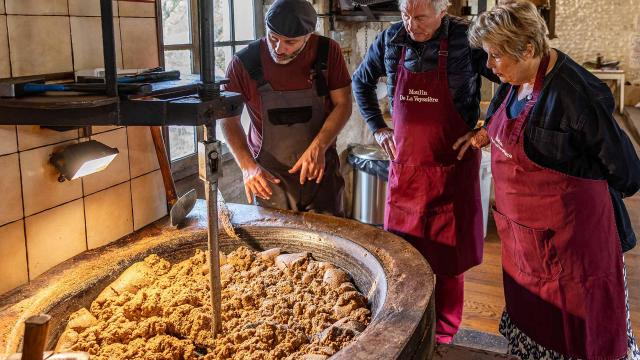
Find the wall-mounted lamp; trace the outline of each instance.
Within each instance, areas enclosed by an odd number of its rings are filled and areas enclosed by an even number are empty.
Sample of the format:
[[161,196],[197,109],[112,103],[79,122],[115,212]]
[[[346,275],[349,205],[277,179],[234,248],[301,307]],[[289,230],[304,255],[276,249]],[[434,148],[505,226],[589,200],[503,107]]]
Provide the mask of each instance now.
[[117,148],[112,148],[104,144],[94,140],[83,142],[65,147],[62,151],[57,152],[51,155],[50,159],[50,163],[57,169],[60,174],[58,181],[71,180],[76,179],[103,170],[109,165],[119,152]]

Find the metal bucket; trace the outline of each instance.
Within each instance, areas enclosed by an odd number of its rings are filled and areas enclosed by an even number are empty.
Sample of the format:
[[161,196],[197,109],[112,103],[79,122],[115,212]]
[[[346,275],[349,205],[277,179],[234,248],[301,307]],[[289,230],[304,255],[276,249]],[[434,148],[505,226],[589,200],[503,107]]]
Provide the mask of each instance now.
[[[382,225],[384,221],[384,214],[386,199],[386,194],[387,180],[378,175],[372,174],[354,166],[353,218],[361,222],[374,225]],[[352,148],[351,155],[361,160],[380,163],[384,163],[388,166],[389,159],[386,153],[380,147],[372,145],[359,145]]]

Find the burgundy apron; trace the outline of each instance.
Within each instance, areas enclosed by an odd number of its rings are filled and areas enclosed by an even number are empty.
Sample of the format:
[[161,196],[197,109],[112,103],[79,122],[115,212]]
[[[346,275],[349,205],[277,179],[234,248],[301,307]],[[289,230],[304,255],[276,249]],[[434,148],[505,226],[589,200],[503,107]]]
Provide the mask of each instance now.
[[457,275],[482,261],[483,233],[481,200],[479,182],[479,173],[481,154],[479,150],[469,150],[462,160],[456,160],[457,152],[451,149],[456,140],[468,132],[469,128],[457,111],[450,96],[447,75],[448,38],[441,38],[437,69],[419,73],[411,72],[404,67],[405,51],[404,47],[398,64],[396,90],[394,95],[393,124],[397,156],[390,166],[384,224],[386,230],[396,233],[411,243],[427,260],[437,275]]
[[503,278],[507,313],[517,327],[542,346],[568,356],[584,359],[619,359],[625,356],[627,349],[626,320],[622,254],[606,180],[591,180],[574,177],[537,165],[528,158],[524,150],[522,133],[526,120],[541,92],[545,73],[549,60],[547,55],[540,64],[532,96],[516,119],[510,121],[506,110],[508,95],[489,123],[489,133],[492,144],[492,171],[495,184],[496,206],[494,216],[502,245]]

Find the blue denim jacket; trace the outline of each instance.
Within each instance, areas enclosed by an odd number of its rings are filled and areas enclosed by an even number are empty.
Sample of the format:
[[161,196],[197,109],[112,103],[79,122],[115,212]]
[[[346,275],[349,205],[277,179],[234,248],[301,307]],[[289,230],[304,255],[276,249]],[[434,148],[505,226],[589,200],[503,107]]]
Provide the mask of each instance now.
[[423,43],[417,43],[410,39],[402,23],[393,24],[378,36],[368,50],[363,60],[352,77],[352,84],[354,96],[363,117],[372,131],[386,127],[378,102],[375,91],[379,79],[386,76],[388,98],[392,108],[395,88],[397,68],[402,48],[406,48],[405,55],[405,67],[412,72],[423,72],[437,68],[439,45],[441,36],[449,36],[448,76],[450,93],[456,108],[470,129],[475,127],[480,113],[479,105],[480,99],[481,75],[498,83],[498,79],[486,66],[487,55],[483,50],[470,48],[467,36],[468,24],[465,20],[446,14],[439,28],[431,40]]
[[[524,146],[527,156],[539,165],[573,176],[590,179],[604,179],[608,182],[618,229],[624,251],[630,250],[636,243],[636,238],[625,206],[621,198],[635,194],[640,188],[640,160],[631,142],[626,134],[618,125],[613,115],[616,103],[608,86],[565,54],[558,50],[558,59],[552,70],[546,77],[540,97],[529,116],[524,133],[525,138]],[[487,124],[491,121],[491,117],[507,96],[510,84],[500,85],[488,110]]]

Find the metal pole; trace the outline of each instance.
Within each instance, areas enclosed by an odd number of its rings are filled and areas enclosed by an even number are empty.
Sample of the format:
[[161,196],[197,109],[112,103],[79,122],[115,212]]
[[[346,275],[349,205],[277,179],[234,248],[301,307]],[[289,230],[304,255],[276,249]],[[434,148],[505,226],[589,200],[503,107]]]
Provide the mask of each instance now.
[[[221,289],[219,255],[217,194],[218,188],[218,178],[221,174],[219,163],[220,142],[215,139],[215,118],[210,123],[204,126],[204,140],[199,143],[198,154],[200,178],[204,181],[208,216],[208,243],[210,286],[210,293],[212,309],[212,334],[214,338],[222,332],[221,313]],[[211,100],[220,96],[220,85],[215,80],[214,25],[214,5],[213,0],[198,0],[198,9],[200,44],[200,67],[202,84],[199,95],[202,100]]]
[[199,143],[199,156],[200,178],[204,181],[208,216],[208,252],[209,258],[210,292],[212,311],[212,333],[214,338],[222,332],[221,311],[221,288],[219,254],[218,227],[218,219],[217,198],[218,184],[217,180],[220,175],[219,162],[220,146],[220,142],[215,140],[215,126],[205,126],[204,141]]
[[200,96],[206,99],[219,95],[219,85],[215,81],[215,64],[214,43],[215,39],[214,28],[214,4],[213,0],[198,0],[200,39],[200,57],[201,61],[200,65],[202,82],[203,86]]
[[229,5],[229,16],[231,25],[230,28],[230,39],[232,42],[232,55],[236,53],[236,49],[235,40],[236,40],[235,33],[235,1],[228,1]]
[[103,41],[103,53],[105,72],[105,79],[106,95],[114,97],[118,95],[117,88],[116,58],[113,16],[112,0],[100,0],[101,12],[102,37]]
[[222,332],[221,313],[221,289],[220,268],[219,257],[218,226],[217,195],[218,188],[217,181],[205,183],[209,189],[206,193],[206,198],[208,209],[208,217],[210,225],[208,231],[208,247],[210,263],[210,274],[211,298],[213,314],[213,318],[212,331],[214,338]]

